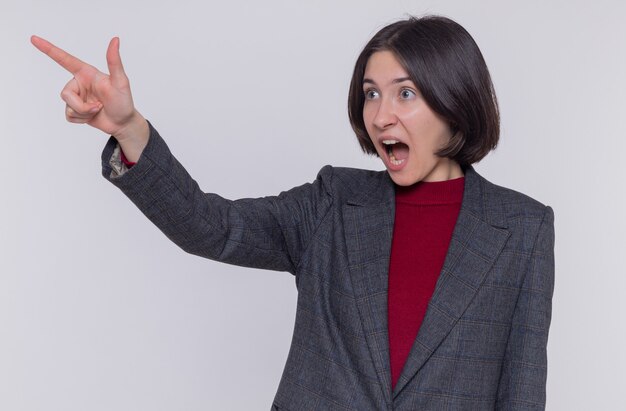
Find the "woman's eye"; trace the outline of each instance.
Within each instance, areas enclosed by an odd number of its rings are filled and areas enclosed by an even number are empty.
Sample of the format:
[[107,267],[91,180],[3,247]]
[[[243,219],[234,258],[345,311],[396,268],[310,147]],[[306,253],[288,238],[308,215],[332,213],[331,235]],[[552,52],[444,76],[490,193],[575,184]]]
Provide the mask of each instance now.
[[365,97],[367,100],[371,100],[377,98],[379,95],[377,91],[375,90],[366,90],[365,93]]
[[408,89],[402,89],[400,93],[400,97],[403,99],[409,99],[414,97],[415,95],[415,94],[412,90]]

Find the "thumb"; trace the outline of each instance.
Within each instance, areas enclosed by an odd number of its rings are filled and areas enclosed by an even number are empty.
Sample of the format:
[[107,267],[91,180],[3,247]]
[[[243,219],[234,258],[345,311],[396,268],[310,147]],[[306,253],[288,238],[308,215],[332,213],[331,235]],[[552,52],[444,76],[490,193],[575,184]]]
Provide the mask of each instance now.
[[122,64],[121,57],[119,51],[119,47],[120,41],[118,37],[111,38],[106,55],[107,63],[111,81],[114,87],[121,87],[127,84],[127,78]]

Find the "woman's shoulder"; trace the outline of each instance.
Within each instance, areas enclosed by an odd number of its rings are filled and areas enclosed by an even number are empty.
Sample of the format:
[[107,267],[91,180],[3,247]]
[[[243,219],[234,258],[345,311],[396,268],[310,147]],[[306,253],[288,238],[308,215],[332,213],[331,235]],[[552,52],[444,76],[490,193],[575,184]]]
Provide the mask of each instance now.
[[332,177],[334,184],[349,185],[355,185],[359,186],[364,185],[368,185],[374,182],[388,180],[388,176],[386,171],[380,171],[346,167],[339,167],[330,165],[326,165],[319,171],[318,175],[327,178]]
[[552,209],[548,206],[540,201],[526,194],[512,188],[506,187],[493,183],[484,177],[478,174],[475,170],[471,169],[466,173],[466,177],[479,183],[481,196],[484,202],[484,207],[494,212],[499,212],[504,213],[504,217],[510,222],[523,220],[528,221],[528,219],[541,221],[548,215],[552,215]]
[[332,195],[337,199],[344,200],[341,202],[357,202],[355,203],[385,201],[393,198],[393,184],[386,171],[379,171],[346,167],[340,167],[325,165],[319,172],[317,177]]

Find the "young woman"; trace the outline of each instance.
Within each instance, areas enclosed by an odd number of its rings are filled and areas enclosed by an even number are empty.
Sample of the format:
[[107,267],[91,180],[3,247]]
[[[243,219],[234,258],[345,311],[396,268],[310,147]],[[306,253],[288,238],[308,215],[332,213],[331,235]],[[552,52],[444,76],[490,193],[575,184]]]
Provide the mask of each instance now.
[[62,92],[68,122],[89,124],[113,136],[103,151],[103,176],[122,190],[171,240],[190,253],[233,264],[291,272],[296,277],[298,300],[295,328],[289,355],[272,409],[284,410],[334,410],[543,409],[545,405],[546,353],[554,275],[554,235],[552,210],[527,196],[489,183],[471,167],[496,146],[499,134],[498,106],[489,74],[479,49],[466,30],[448,18],[430,16],[399,21],[380,30],[368,43],[357,60],[350,88],[349,119],[364,151],[379,156],[387,169],[382,172],[324,166],[315,181],[272,197],[231,201],[202,191],[168,149],[163,139],[135,108],[119,54],[119,39],[113,38],[107,52],[109,74],[102,73],[42,39],[34,36],[31,42],[74,75]]

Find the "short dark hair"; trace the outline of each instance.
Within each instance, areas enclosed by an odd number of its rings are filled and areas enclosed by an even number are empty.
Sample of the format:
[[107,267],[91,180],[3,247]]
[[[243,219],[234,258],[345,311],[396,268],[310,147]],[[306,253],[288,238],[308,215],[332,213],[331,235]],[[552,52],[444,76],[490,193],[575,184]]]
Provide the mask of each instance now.
[[363,118],[364,101],[363,80],[365,69],[370,56],[377,51],[391,51],[407,72],[431,109],[449,123],[453,134],[448,144],[435,154],[439,156],[451,158],[464,167],[479,161],[498,144],[500,124],[498,104],[491,78],[482,54],[470,34],[460,25],[451,19],[440,16],[413,17],[390,24],[379,30],[363,49],[356,62],[349,90],[348,107],[350,121],[364,153],[378,155],[366,129]]

